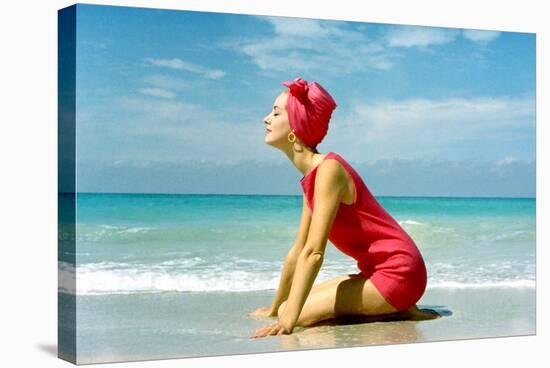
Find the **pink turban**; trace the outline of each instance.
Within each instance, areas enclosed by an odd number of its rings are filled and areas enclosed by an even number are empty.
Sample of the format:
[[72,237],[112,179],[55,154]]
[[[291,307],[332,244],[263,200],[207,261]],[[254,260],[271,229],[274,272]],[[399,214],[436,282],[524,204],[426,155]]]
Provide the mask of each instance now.
[[297,76],[292,82],[284,80],[282,84],[290,88],[287,103],[287,109],[289,121],[291,127],[302,142],[311,148],[316,148],[317,144],[321,142],[328,130],[328,125],[333,111],[337,105],[333,98],[322,86],[315,82],[308,85],[308,82]]

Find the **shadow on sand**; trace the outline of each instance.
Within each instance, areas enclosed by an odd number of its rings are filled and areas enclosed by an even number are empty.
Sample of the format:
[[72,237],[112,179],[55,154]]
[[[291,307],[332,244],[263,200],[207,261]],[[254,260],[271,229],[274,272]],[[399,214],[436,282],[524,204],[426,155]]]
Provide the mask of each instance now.
[[358,324],[376,322],[405,321],[418,321],[438,319],[438,318],[451,316],[453,312],[440,305],[430,305],[419,308],[416,307],[406,311],[382,315],[374,315],[370,316],[364,315],[356,315],[337,318],[321,321],[309,327],[343,325]]

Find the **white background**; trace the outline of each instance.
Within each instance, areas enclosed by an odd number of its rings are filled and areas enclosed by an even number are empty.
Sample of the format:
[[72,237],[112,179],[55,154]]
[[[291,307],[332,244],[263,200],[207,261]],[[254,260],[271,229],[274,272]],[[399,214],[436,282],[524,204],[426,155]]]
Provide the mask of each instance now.
[[[74,3],[67,1],[12,1],[2,3],[0,14],[1,59],[0,152],[2,177],[0,195],[1,218],[0,223],[1,318],[0,365],[4,367],[26,366],[33,367],[61,367],[72,365],[57,358],[57,83],[57,10]],[[549,27],[544,25],[544,1],[516,1],[511,4],[500,1],[384,1],[372,6],[365,1],[340,0],[336,3],[315,1],[211,1],[85,1],[89,4],[119,5],[266,15],[294,16],[298,17],[512,31],[537,33],[537,332],[537,336],[470,340],[317,350],[298,352],[255,354],[110,364],[119,367],[181,367],[236,366],[240,367],[314,365],[322,366],[345,365],[362,367],[415,365],[428,367],[513,366],[541,366],[549,360],[542,347],[548,344],[548,300],[548,253],[544,248],[548,239],[547,224],[548,183],[545,169],[548,132],[548,105]]]

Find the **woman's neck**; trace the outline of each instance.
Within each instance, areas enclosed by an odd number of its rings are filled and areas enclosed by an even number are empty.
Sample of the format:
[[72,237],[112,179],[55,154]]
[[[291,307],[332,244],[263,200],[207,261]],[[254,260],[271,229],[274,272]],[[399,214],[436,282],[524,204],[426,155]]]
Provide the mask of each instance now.
[[324,154],[316,153],[310,150],[305,150],[302,152],[298,152],[294,151],[287,153],[289,159],[294,165],[304,176],[308,174],[312,170],[321,162],[325,155]]

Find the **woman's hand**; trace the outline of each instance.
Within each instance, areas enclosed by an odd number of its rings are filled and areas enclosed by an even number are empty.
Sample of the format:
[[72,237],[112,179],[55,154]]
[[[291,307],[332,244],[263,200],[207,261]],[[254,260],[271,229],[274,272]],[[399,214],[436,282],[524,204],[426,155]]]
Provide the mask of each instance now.
[[293,329],[290,329],[281,325],[278,321],[277,323],[266,326],[261,328],[257,330],[252,338],[256,338],[268,336],[272,335],[276,335],[291,334]]
[[255,317],[271,317],[275,316],[275,315],[271,309],[270,307],[260,307],[255,311],[248,314],[248,316]]

